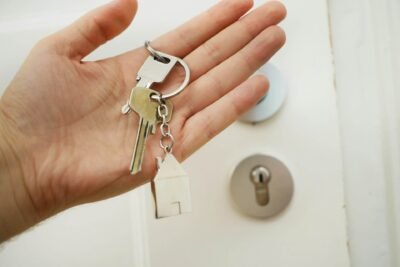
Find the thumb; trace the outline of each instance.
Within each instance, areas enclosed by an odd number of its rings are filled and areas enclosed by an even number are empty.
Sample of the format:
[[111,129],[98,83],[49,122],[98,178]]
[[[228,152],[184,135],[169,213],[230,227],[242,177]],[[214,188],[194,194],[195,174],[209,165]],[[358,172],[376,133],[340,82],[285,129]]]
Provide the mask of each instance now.
[[113,1],[105,5],[91,11],[64,29],[56,33],[49,38],[51,43],[53,43],[57,50],[71,58],[77,58],[79,61],[100,46],[118,35],[128,27],[132,21],[136,13],[137,8],[137,4],[136,0],[113,0]]

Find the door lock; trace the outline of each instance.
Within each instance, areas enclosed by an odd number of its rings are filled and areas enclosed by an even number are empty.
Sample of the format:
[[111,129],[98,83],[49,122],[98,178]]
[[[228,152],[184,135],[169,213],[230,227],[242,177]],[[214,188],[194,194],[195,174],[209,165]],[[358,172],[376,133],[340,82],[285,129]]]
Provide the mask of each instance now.
[[276,215],[282,212],[290,204],[294,191],[294,184],[292,176],[289,170],[283,162],[274,157],[258,154],[249,157],[241,161],[235,169],[232,176],[230,187],[232,197],[236,207],[243,213],[252,217],[259,218],[268,218]]
[[262,166],[258,166],[251,171],[250,178],[255,188],[255,195],[257,203],[261,206],[266,206],[269,202],[269,195],[268,184],[271,180],[271,176],[269,170]]

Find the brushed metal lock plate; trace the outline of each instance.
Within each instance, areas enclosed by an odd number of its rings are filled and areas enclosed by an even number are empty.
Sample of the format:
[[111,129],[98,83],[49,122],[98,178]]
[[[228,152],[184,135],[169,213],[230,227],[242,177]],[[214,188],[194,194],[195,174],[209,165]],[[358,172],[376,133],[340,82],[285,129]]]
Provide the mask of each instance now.
[[283,162],[274,157],[260,154],[256,154],[241,161],[235,169],[231,179],[230,188],[233,200],[239,210],[250,217],[265,219],[276,215],[283,211],[290,203],[294,192],[294,184],[292,176],[289,170]]

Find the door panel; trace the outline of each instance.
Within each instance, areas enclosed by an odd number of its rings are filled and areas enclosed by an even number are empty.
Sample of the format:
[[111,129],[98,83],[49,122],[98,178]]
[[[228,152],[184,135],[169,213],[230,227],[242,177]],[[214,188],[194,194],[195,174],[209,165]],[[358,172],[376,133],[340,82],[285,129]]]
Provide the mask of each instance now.
[[[273,62],[283,73],[289,88],[289,94],[284,108],[273,119],[255,126],[237,122],[183,164],[191,176],[191,182],[193,202],[193,214],[160,220],[153,220],[153,211],[149,208],[149,242],[152,267],[171,266],[280,266],[284,267],[297,266],[349,266],[346,236],[341,157],[331,49],[329,39],[329,30],[327,16],[327,8],[325,2],[311,0],[306,3],[302,1],[285,1],[288,8],[288,17],[283,26],[286,30],[288,43]],[[289,167],[295,180],[295,194],[292,202],[285,212],[274,218],[266,220],[257,220],[244,216],[236,210],[231,198],[229,188],[231,172],[240,161],[248,156],[257,153],[261,153],[277,157]],[[148,205],[152,207],[152,200],[149,196]]]

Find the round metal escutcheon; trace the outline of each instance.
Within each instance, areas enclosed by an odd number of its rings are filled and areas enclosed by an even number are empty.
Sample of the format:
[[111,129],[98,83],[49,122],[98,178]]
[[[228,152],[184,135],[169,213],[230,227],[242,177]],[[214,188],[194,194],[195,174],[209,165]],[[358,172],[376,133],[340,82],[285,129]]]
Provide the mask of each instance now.
[[[289,170],[284,163],[276,158],[266,155],[258,154],[249,157],[241,161],[235,169],[231,178],[230,188],[233,200],[239,210],[245,214],[252,217],[263,219],[272,217],[282,212],[290,204],[294,191],[294,184],[292,176]],[[266,168],[269,172],[270,177],[265,185],[268,196],[268,203],[265,205],[260,205],[259,201],[257,201],[257,190],[252,172],[254,176],[254,170],[260,167]]]

